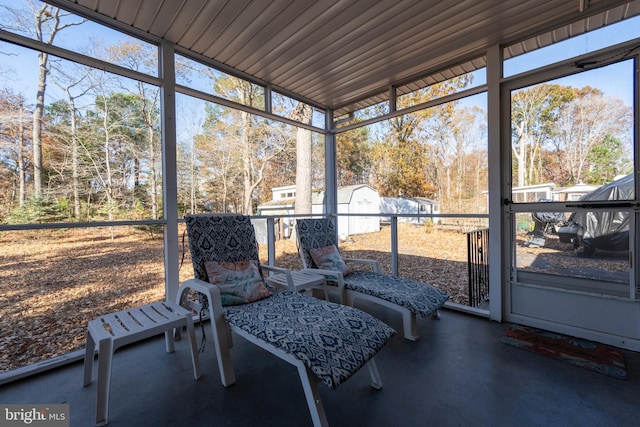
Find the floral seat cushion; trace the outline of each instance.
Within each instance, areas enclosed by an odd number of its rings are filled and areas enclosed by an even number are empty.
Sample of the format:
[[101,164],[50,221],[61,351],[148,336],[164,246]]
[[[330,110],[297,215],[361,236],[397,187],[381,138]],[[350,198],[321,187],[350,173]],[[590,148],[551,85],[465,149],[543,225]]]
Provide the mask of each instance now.
[[273,296],[248,304],[225,307],[225,317],[227,322],[277,347],[301,360],[314,374],[330,388],[334,389],[367,363],[396,331],[384,323],[357,309],[323,301],[288,291],[275,291]]

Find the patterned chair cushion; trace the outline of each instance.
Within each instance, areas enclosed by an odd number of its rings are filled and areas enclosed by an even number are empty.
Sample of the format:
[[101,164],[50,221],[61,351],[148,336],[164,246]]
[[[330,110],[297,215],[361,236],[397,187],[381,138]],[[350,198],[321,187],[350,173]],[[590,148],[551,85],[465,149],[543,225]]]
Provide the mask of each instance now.
[[304,363],[320,380],[333,389],[350,377],[360,368],[365,365],[396,331],[370,315],[353,308],[315,299],[289,291],[275,291],[273,296],[253,303],[225,308],[225,319],[231,324],[293,355]]
[[309,252],[317,268],[323,269],[340,271],[345,276],[349,275],[351,271],[342,258],[336,246],[334,245],[331,245],[322,247],[309,249]]
[[408,309],[412,312],[423,317],[428,317],[442,307],[450,296],[446,293],[426,284],[408,279],[387,275],[364,271],[354,271],[349,276],[344,278],[345,286],[348,290],[374,296],[381,299],[392,302]]
[[243,304],[259,300],[270,296],[271,292],[266,288],[262,277],[260,274],[258,263],[254,260],[249,261],[227,262],[205,261],[205,269],[210,282],[215,285],[220,289],[221,302],[223,306]]
[[251,260],[255,260],[259,263],[258,249],[254,230],[249,218],[244,216],[236,215],[215,216],[211,215],[193,215],[185,217],[189,239],[189,244],[195,278],[209,282],[204,264],[206,261],[229,262],[237,262]]
[[299,252],[305,268],[318,268],[310,255],[309,249],[323,247],[333,245],[338,246],[337,236],[333,222],[327,217],[322,219],[297,219],[296,224],[296,235],[298,240]]
[[[412,312],[423,317],[427,317],[443,306],[449,297],[446,293],[424,283],[388,275],[364,271],[354,271],[344,279],[346,289],[380,298],[406,308]],[[320,219],[298,219],[296,225],[299,250],[305,268],[318,268],[310,254],[311,249],[323,247],[330,245],[337,245],[337,238],[334,223],[329,217]]]

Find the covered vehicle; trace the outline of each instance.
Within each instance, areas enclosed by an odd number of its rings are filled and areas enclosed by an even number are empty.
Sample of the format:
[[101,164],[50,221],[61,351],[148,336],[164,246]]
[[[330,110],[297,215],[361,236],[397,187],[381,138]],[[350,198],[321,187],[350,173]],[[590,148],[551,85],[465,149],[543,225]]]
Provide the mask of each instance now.
[[[578,250],[578,254],[584,256],[590,256],[594,254],[596,249],[612,251],[621,251],[629,249],[629,213],[612,210],[610,211],[583,211],[575,212],[570,216],[566,225],[559,228],[558,233],[564,242],[569,236]],[[633,173],[602,186],[583,196],[579,202],[592,201],[632,200],[634,196],[634,182]]]

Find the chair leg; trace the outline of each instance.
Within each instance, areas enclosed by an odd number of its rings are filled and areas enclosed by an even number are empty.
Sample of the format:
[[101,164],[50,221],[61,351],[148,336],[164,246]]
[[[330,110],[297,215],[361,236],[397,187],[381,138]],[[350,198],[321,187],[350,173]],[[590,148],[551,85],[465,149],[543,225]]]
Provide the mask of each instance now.
[[99,342],[98,359],[97,401],[96,412],[96,425],[100,426],[108,424],[109,395],[113,354],[114,352],[114,344],[112,339],[104,339]]
[[212,306],[214,300],[209,289],[203,290],[209,302],[209,311],[210,323],[219,370],[222,384],[226,387],[233,385],[236,381],[232,360],[230,352],[231,346],[231,331],[223,316],[221,306],[217,312]]
[[172,353],[175,351],[174,338],[174,330],[172,329],[170,330],[165,331],[165,342],[166,352],[168,353]]
[[383,385],[381,377],[379,372],[374,358],[373,357],[368,361],[367,365],[371,378],[372,382],[371,383],[371,387],[377,390],[382,389]]
[[328,423],[317,386],[319,381],[317,377],[311,373],[307,367],[301,362],[297,366],[310,413],[314,427],[328,427]]
[[93,362],[94,364],[95,350],[96,344],[90,329],[87,333],[86,345],[84,363],[84,371],[83,386],[87,386],[92,383]]
[[340,299],[341,299],[340,304],[349,306],[350,307],[354,307],[356,297],[356,293],[352,292],[347,292],[346,289],[344,293],[345,297],[341,296]]
[[419,335],[417,331],[417,325],[416,314],[411,312],[407,310],[403,312],[403,327],[404,335],[405,339],[407,339],[411,341],[415,341],[419,340]]
[[196,380],[200,378],[201,374],[200,372],[199,359],[197,345],[196,340],[195,329],[193,323],[191,319],[187,319],[187,323],[186,328],[187,328],[188,338],[191,354],[192,363],[194,372],[194,377]]
[[215,324],[215,319],[211,318],[211,328],[213,336],[215,350],[222,384],[226,387],[235,384],[236,379],[230,352],[229,339],[230,331],[219,331]]

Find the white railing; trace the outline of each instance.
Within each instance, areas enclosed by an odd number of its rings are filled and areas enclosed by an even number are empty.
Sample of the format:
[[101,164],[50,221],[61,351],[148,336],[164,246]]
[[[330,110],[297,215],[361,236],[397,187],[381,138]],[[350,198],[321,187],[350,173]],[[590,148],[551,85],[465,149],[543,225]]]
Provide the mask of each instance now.
[[[390,245],[389,250],[391,258],[391,273],[396,276],[399,275],[398,260],[398,254],[399,250],[398,241],[398,219],[401,218],[437,219],[443,226],[452,227],[458,227],[464,232],[477,227],[477,222],[484,219],[488,219],[488,215],[478,214],[443,214],[439,213],[427,214],[401,214],[393,213],[377,214],[364,213],[360,214],[339,214],[335,215],[317,214],[287,215],[252,216],[253,219],[266,219],[267,223],[267,234],[268,264],[276,267],[276,257],[275,244],[277,236],[275,226],[276,220],[315,217],[372,217],[389,218],[390,226]],[[468,224],[452,221],[454,219],[466,219]]]

